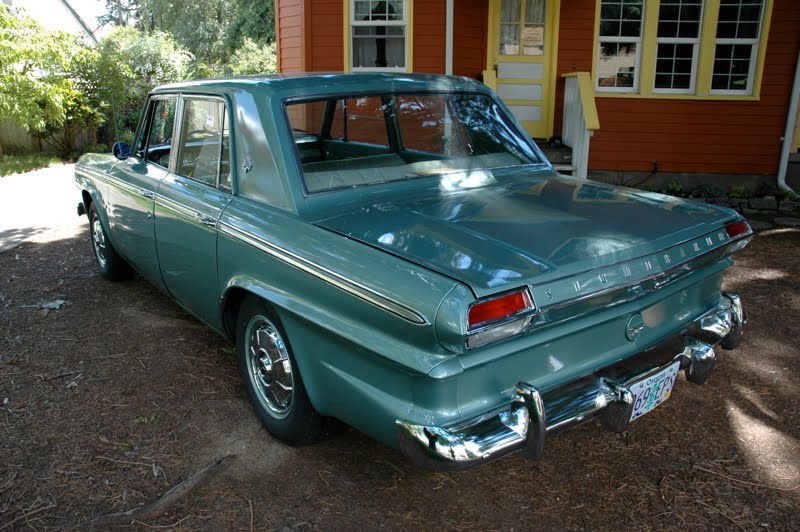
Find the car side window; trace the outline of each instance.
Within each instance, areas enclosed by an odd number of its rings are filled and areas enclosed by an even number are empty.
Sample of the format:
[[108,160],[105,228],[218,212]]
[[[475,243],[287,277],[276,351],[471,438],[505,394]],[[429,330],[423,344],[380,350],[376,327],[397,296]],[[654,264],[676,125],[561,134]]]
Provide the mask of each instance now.
[[153,114],[151,115],[149,133],[147,137],[146,160],[165,168],[169,167],[169,161],[171,150],[173,128],[175,116],[176,99],[160,99],[155,101],[151,108]]
[[218,186],[225,190],[230,190],[230,135],[228,114],[224,102],[217,99],[199,98],[188,97],[184,99],[177,169],[178,174],[214,187]]

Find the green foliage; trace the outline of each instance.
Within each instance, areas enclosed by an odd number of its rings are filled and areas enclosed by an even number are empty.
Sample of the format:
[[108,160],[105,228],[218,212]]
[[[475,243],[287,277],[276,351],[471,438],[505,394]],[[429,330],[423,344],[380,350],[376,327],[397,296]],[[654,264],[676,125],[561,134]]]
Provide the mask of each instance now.
[[729,198],[747,198],[751,197],[751,193],[746,187],[742,185],[738,185],[734,184],[735,185],[731,185],[728,194]]
[[236,50],[248,39],[260,45],[275,43],[274,1],[253,2],[249,0],[233,0],[234,13],[231,22],[227,29],[226,42],[228,48]]
[[800,200],[800,195],[791,191],[782,190],[778,190],[775,194],[776,199],[781,202],[786,201],[796,201]]
[[0,176],[5,176],[17,173],[21,173],[50,166],[50,165],[59,163],[61,159],[58,156],[45,154],[31,154],[29,155],[6,155],[0,162]]
[[99,100],[108,106],[109,111],[107,115],[114,138],[119,138],[125,130],[134,131],[145,99],[149,91],[156,85],[181,80],[187,78],[192,57],[190,53],[178,45],[170,35],[159,31],[148,33],[129,27],[118,27],[98,43],[97,76],[102,82],[98,89]]
[[714,185],[702,184],[693,189],[691,193],[691,197],[708,199],[709,198],[715,198],[720,197],[726,195],[723,189]]
[[95,128],[102,120],[102,114],[96,102],[92,99],[90,83],[83,82],[87,71],[96,59],[96,53],[87,47],[75,36],[62,32],[47,31],[23,12],[14,15],[3,6],[0,10],[0,120],[7,119],[54,145],[63,156],[72,150],[74,132],[78,127]]
[[[137,25],[145,31],[163,31],[169,33],[179,45],[189,51],[194,58],[190,68],[191,78],[213,77],[234,74],[235,70],[229,64],[242,48],[252,47],[251,42],[257,47],[263,47],[275,41],[273,2],[252,2],[248,0],[195,0],[189,5],[186,1],[166,0],[127,0],[121,11],[133,9],[138,13]],[[109,16],[121,12],[116,5],[109,5]]]
[[683,187],[680,181],[676,179],[674,179],[663,186],[660,191],[665,194],[676,196],[681,196],[683,193]]
[[195,0],[188,6],[188,2],[168,0],[139,0],[138,4],[139,14],[138,25],[147,32],[162,31],[169,33],[180,46],[190,51],[197,63],[205,63],[205,68],[221,72],[231,50],[225,41],[234,13],[233,3],[226,0]]
[[229,64],[232,75],[246,75],[272,73],[276,72],[277,68],[277,60],[275,43],[264,45],[259,45],[254,41],[249,38],[245,38],[241,46],[235,51],[230,60]]

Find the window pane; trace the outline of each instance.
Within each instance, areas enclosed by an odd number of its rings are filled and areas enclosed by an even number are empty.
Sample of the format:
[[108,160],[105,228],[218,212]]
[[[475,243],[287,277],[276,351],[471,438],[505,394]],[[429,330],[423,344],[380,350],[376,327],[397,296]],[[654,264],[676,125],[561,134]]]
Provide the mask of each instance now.
[[763,4],[763,0],[721,0],[721,5],[719,13],[719,20],[717,32],[717,38],[733,39],[734,38],[743,38],[750,39],[757,38],[758,28]]
[[[193,99],[186,98],[184,102],[183,121],[181,127],[181,135],[179,148],[177,172],[178,174],[216,187],[218,171],[221,165],[223,124],[225,120],[225,107],[223,103],[215,100]],[[228,170],[230,165],[226,164]]]
[[601,43],[600,48],[600,55],[598,63],[598,86],[603,87],[633,87],[636,73],[635,70],[637,45],[633,43]]
[[[506,122],[506,118],[491,98],[483,94],[453,93],[444,92],[433,94],[387,94],[379,98],[354,96],[317,102],[289,103],[286,112],[291,130],[299,129],[306,124],[301,118],[315,114],[314,106],[326,108],[342,135],[337,138],[332,127],[330,134],[323,130],[317,140],[321,144],[314,159],[304,159],[303,152],[306,139],[295,143],[306,190],[310,193],[371,185],[393,181],[399,186],[410,179],[430,179],[443,190],[482,186],[500,179],[512,179],[513,172],[505,171],[509,166],[524,165],[541,162],[531,148],[527,139]],[[385,116],[396,116],[400,134],[396,143],[394,135],[389,145]]]
[[502,55],[519,55],[520,28],[519,24],[500,24],[500,48],[499,53]]
[[601,9],[601,20],[619,20],[621,17],[621,5],[616,3],[603,2]]
[[695,44],[679,44],[659,43],[657,49],[655,88],[660,89],[676,89],[687,90],[691,88],[692,63]]
[[[721,0],[715,55],[714,69],[712,77],[712,89],[730,91],[747,91],[751,82],[749,77],[752,64],[752,60],[759,35],[759,28],[763,5],[763,0]],[[721,44],[719,39],[725,39],[729,41]]]
[[526,0],[525,5],[525,24],[545,24],[546,0]]
[[601,20],[600,25],[600,35],[605,36],[618,37],[620,34],[621,22],[618,20],[606,20],[608,21]]
[[660,5],[659,14],[658,38],[697,38],[699,33],[699,25],[702,2],[701,0],[663,0]]
[[500,23],[519,23],[521,14],[521,5],[520,0],[502,0],[501,4]]
[[712,78],[712,89],[739,91],[746,91],[748,88],[748,79],[753,48],[753,45],[718,45],[715,52],[714,72]]
[[405,28],[401,26],[356,26],[352,28],[353,34],[353,67],[376,67],[405,68]]
[[157,100],[154,105],[150,128],[146,153],[146,160],[154,163],[165,168],[169,166],[169,158],[171,151],[171,140],[175,115],[176,100],[171,99],[167,100]]
[[618,0],[603,0],[601,5],[600,32],[600,37],[617,37],[621,36],[636,37],[640,37],[641,33],[642,15],[642,0],[625,0],[623,4]]
[[390,0],[373,0],[369,1],[359,0],[355,0],[355,4],[354,8],[356,21],[373,21],[396,20],[403,20],[403,4],[402,0],[398,1]]
[[442,155],[459,156],[470,156],[469,143],[464,141],[463,133],[452,120],[447,105],[447,98],[443,96],[410,95],[397,97],[395,101],[397,108],[399,126],[404,149]]
[[[383,103],[379,97],[363,97],[338,101],[334,116],[334,122],[338,121],[343,124],[341,139],[348,142],[355,142],[383,146],[388,146],[388,140]],[[337,115],[341,117],[337,121]]]
[[523,29],[522,37],[523,53],[525,55],[544,55],[544,45],[545,27],[543,24],[531,25],[526,24]]
[[621,36],[628,37],[638,37],[641,32],[641,22],[636,21],[634,22],[627,21],[623,21],[621,25]]

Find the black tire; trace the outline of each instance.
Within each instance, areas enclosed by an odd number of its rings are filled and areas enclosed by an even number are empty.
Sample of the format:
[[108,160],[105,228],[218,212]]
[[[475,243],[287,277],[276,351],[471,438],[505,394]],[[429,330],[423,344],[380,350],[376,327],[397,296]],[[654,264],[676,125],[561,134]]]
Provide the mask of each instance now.
[[90,239],[101,276],[105,279],[112,281],[118,281],[127,279],[131,277],[132,270],[128,263],[119,255],[111,243],[107,236],[107,230],[103,225],[98,215],[94,202],[89,205],[88,212]]
[[239,308],[236,327],[236,350],[240,372],[251,404],[261,422],[270,434],[285,443],[294,446],[310,444],[320,440],[330,432],[330,420],[317,413],[309,399],[287,336],[278,317],[263,300],[252,296],[245,299]]

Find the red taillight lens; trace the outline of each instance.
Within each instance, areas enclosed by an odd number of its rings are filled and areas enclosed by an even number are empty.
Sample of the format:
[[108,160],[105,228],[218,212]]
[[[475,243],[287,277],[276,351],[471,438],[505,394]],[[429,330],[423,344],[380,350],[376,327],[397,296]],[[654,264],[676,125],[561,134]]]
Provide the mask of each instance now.
[[742,220],[726,226],[726,230],[730,238],[733,239],[744,234],[750,233],[751,229],[747,222]]
[[532,300],[527,290],[517,292],[506,295],[475,304],[469,309],[468,316],[468,325],[470,330],[511,317],[533,308]]

